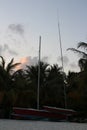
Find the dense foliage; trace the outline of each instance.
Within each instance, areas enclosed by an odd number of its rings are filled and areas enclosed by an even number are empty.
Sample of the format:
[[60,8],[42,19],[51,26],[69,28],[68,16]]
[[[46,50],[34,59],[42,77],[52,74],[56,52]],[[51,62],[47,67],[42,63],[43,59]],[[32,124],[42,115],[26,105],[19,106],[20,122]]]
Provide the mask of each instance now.
[[[73,48],[69,48],[69,50],[73,50],[73,51],[81,53],[83,57],[80,58],[78,62],[81,69],[81,71],[77,73],[78,72],[73,72],[69,71],[67,76],[64,72],[63,72],[61,67],[58,66],[58,64],[50,65],[44,62],[40,62],[40,94],[39,92],[40,100],[40,108],[41,108],[45,105],[59,107],[65,107],[64,87],[65,87],[66,93],[67,104],[67,108],[71,108],[86,114],[87,100],[87,60],[86,53],[79,51]],[[17,63],[13,64],[14,60],[13,58],[6,66],[5,59],[1,56],[0,55],[1,60],[0,67],[0,106],[3,111],[5,117],[8,117],[10,110],[11,112],[12,107],[19,107],[36,108],[37,106],[37,98],[38,78],[38,64],[30,66],[28,65],[27,64],[26,69],[22,70],[22,69],[15,71],[15,67],[19,65],[21,63]],[[81,44],[80,42],[79,47],[80,47],[85,44]]]

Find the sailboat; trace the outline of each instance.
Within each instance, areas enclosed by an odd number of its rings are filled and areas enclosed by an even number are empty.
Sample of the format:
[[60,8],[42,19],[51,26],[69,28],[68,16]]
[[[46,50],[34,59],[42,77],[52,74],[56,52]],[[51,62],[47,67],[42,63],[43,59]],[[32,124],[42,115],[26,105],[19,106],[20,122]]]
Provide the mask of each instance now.
[[39,54],[38,67],[39,65],[38,70],[38,82],[37,97],[37,109],[25,108],[13,107],[13,111],[11,115],[12,118],[15,119],[21,119],[36,120],[52,120],[50,121],[54,120],[58,121],[62,120],[66,120],[67,119],[67,115],[64,113],[58,112],[56,113],[51,110],[52,109],[47,109],[49,108],[45,106],[44,108],[43,106],[43,110],[40,110],[39,107],[39,95],[40,81],[40,60],[41,46],[41,35],[39,38]]
[[[63,108],[59,108],[48,106],[43,106],[43,108],[41,111],[39,108],[39,96],[40,80],[40,61],[41,45],[41,35],[39,38],[39,54],[38,67],[39,65],[38,70],[38,81],[37,96],[37,109],[27,108],[25,108],[13,107],[13,111],[11,115],[11,118],[16,119],[32,120],[38,120],[53,121],[66,121],[71,117],[76,114],[76,111],[69,109],[64,108],[63,110]],[[65,108],[66,106],[66,99],[65,101]],[[61,39],[60,42],[61,44]],[[63,63],[62,64],[63,66]]]

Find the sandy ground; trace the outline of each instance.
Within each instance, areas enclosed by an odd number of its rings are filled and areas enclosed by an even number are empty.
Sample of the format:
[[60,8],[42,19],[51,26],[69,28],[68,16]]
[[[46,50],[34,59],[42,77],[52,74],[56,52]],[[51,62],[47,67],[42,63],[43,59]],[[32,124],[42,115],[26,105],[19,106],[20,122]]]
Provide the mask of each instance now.
[[51,122],[43,121],[45,122],[41,121],[30,121],[26,120],[28,121],[24,120],[26,121],[20,120],[0,120],[0,130],[87,130],[87,124],[85,123],[75,123],[61,122]]

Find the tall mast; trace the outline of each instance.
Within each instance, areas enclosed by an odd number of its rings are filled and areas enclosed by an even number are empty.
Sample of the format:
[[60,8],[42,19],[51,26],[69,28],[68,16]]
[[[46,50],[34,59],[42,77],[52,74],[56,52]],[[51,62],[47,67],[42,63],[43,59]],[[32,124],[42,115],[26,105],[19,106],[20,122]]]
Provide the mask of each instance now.
[[41,35],[39,38],[39,53],[38,66],[38,82],[37,95],[37,109],[39,109],[39,102],[40,98],[39,100],[40,90],[40,63],[41,51]]
[[[63,54],[62,47],[61,36],[60,27],[59,16],[58,19],[58,27],[59,39],[60,47],[61,57],[62,69],[64,73],[64,69],[63,58]],[[64,102],[65,108],[67,108],[67,104],[66,93],[65,82],[64,85]],[[63,76],[63,80],[65,80],[64,74]]]

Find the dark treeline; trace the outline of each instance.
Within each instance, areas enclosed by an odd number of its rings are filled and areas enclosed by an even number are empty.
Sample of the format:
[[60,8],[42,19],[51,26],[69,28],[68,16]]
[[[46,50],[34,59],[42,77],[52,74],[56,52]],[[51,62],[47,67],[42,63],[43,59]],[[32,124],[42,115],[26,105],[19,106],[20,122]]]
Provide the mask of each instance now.
[[[68,50],[72,50],[76,52],[81,54],[82,56],[78,61],[81,71],[77,73],[78,72],[73,72],[69,71],[67,75],[63,72],[61,67],[58,66],[58,64],[51,65],[47,63],[43,62],[40,62],[40,108],[42,109],[44,105],[51,106],[59,107],[64,108],[64,87],[65,85],[66,92],[67,104],[67,108],[73,109],[83,113],[82,114],[85,116],[87,116],[86,107],[87,109],[87,54],[78,50],[73,48],[69,48]],[[38,64],[30,66],[28,65],[27,64],[26,69],[20,69],[16,71],[13,69],[21,63],[15,63],[14,65],[14,59],[12,59],[6,66],[5,59],[1,56],[0,55],[1,60],[0,67],[0,107],[2,111],[0,112],[1,113],[3,118],[3,112],[5,118],[8,118],[10,111],[11,113],[12,107],[17,107],[36,108],[37,106],[37,96],[38,78]],[[85,49],[86,47],[86,43],[80,43],[79,46],[79,47],[83,47],[84,45],[85,44]]]

